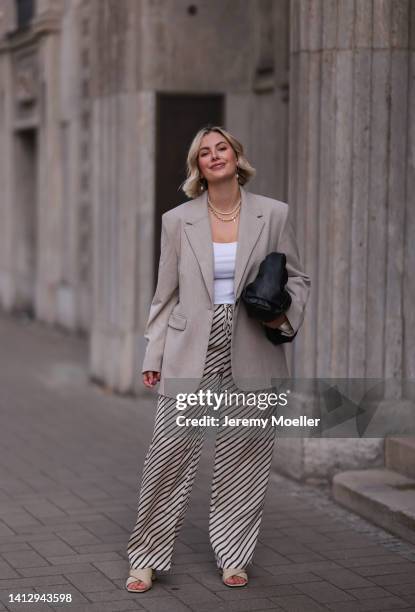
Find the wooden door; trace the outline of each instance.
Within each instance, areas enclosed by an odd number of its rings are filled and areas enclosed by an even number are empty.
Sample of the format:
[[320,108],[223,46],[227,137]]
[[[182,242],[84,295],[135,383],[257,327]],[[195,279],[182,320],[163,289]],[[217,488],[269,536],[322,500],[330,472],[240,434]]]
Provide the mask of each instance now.
[[188,149],[193,138],[199,129],[207,125],[223,125],[224,115],[224,98],[222,94],[197,95],[175,94],[158,94],[157,99],[156,174],[156,196],[154,253],[155,268],[154,289],[157,279],[157,274],[160,249],[161,215],[168,210],[189,199],[180,188],[186,177],[186,160]]

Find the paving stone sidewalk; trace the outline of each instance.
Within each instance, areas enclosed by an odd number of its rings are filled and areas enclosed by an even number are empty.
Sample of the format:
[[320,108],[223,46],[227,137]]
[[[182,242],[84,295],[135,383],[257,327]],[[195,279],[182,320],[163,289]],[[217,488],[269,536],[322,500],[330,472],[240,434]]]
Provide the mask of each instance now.
[[[208,435],[186,519],[176,546],[172,571],[161,573],[151,592],[132,595],[123,588],[128,568],[126,545],[135,520],[141,470],[153,427],[156,393],[144,390],[138,398],[116,396],[88,381],[86,341],[40,324],[0,314],[0,440],[0,610],[35,612],[54,610],[98,612],[144,610],[149,612],[274,610],[292,612],[337,612],[415,610],[415,548],[340,508],[330,500],[329,491],[295,483],[273,473],[268,492],[263,522],[247,588],[229,589],[221,583],[209,542],[207,525],[214,438]],[[31,597],[47,594],[71,598],[72,602],[23,602]],[[9,603],[20,593],[21,602]]]

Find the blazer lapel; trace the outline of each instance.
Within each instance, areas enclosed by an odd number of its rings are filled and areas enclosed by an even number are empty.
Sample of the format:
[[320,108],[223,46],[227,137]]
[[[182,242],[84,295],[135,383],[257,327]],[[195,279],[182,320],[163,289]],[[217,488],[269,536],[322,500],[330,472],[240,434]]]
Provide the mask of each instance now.
[[212,303],[213,303],[213,281],[214,277],[213,246],[211,229],[207,205],[207,191],[189,203],[189,210],[184,229],[200,267],[204,282]]
[[[189,210],[184,229],[199,264],[201,271],[212,305],[214,301],[214,262],[213,241],[207,203],[207,192],[189,203]],[[235,301],[239,296],[240,290],[243,291],[241,283],[251,254],[257,242],[264,225],[261,210],[257,207],[254,196],[241,187],[241,208],[239,221],[238,240],[236,255],[234,285]]]
[[255,197],[241,187],[241,206],[238,235],[238,242],[236,256],[234,284],[234,289],[235,301],[239,296],[243,289],[242,280],[250,257],[265,224],[261,210],[257,207]]

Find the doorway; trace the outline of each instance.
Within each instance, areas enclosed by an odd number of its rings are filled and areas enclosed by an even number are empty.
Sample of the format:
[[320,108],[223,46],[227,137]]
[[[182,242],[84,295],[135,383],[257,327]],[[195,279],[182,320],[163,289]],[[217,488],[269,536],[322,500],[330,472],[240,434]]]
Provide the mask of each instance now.
[[166,211],[189,199],[180,188],[186,177],[186,158],[188,149],[193,138],[199,129],[207,125],[223,125],[224,117],[224,96],[220,94],[197,95],[183,94],[158,94],[156,104],[156,168],[155,177],[156,183],[155,196],[156,204],[155,211],[154,270],[154,290],[156,286],[158,265],[160,251],[161,216]]
[[34,316],[35,293],[37,265],[37,136],[35,128],[16,132],[14,140],[15,203],[14,228],[14,259],[16,286],[16,293],[15,306],[18,311],[22,311],[32,317]]

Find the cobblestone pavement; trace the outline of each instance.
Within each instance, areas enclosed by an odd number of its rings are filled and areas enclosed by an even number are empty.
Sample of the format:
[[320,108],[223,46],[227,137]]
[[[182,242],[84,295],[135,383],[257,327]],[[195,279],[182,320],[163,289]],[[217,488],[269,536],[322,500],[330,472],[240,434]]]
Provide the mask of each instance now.
[[[152,431],[155,408],[155,392],[145,391],[137,398],[116,396],[87,380],[87,347],[85,341],[37,323],[0,316],[0,397],[1,419],[0,515],[0,610],[39,612],[47,610],[98,611],[146,610],[150,612],[281,610],[290,612],[415,610],[415,549],[333,504],[327,491],[295,483],[273,474],[248,587],[231,590],[221,583],[208,539],[207,521],[214,438],[208,435],[186,519],[175,549],[173,569],[162,573],[150,592],[131,595],[123,588],[128,568],[126,545],[135,520],[138,490],[143,462]],[[71,595],[72,603],[21,602],[36,594]],[[9,603],[20,593],[21,603]]]

